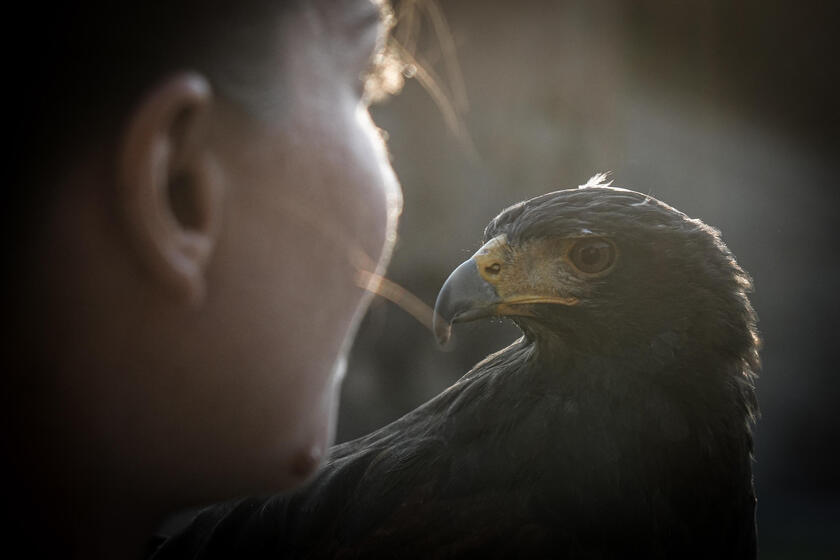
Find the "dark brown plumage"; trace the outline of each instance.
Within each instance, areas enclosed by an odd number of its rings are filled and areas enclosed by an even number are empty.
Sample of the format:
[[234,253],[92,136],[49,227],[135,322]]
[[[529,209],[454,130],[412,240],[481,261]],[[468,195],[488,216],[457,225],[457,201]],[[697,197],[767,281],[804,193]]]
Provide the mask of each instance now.
[[604,558],[645,557],[753,558],[756,553],[750,426],[757,414],[752,382],[758,363],[754,312],[746,296],[752,285],[715,230],[644,194],[603,186],[549,193],[504,210],[485,230],[486,245],[450,277],[438,298],[438,335],[445,340],[452,323],[492,315],[508,316],[523,330],[523,337],[480,363],[449,389],[399,420],[367,436],[335,447],[326,466],[309,485],[289,496],[246,499],[203,511],[189,529],[164,545],[157,558],[210,558],[451,557],[455,556]]

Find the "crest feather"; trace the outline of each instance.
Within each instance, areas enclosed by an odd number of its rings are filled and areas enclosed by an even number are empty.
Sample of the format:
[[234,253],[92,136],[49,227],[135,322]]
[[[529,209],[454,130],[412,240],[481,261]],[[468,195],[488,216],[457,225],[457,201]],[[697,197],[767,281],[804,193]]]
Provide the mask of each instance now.
[[607,187],[611,185],[613,181],[610,177],[612,172],[610,171],[605,172],[597,173],[590,178],[588,180],[585,184],[578,186],[582,189],[584,188],[595,187]]

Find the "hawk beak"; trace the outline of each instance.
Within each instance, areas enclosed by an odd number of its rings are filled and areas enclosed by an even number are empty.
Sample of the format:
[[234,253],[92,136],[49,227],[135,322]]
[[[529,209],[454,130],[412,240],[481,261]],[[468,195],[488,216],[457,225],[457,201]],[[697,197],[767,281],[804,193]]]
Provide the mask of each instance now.
[[[453,323],[469,321],[488,316],[538,317],[538,309],[545,304],[571,306],[580,303],[577,297],[564,294],[556,281],[551,258],[545,258],[556,252],[556,246],[530,246],[524,253],[522,249],[510,248],[504,234],[489,240],[469,259],[456,268],[445,282],[437,298],[433,320],[433,329],[438,342],[442,347],[450,340]],[[529,267],[527,275],[522,273],[521,266]],[[525,265],[519,260],[524,256]]]
[[436,300],[433,327],[435,335],[439,345],[443,346],[451,339],[452,325],[456,322],[468,321],[497,314],[497,305],[502,303],[495,288],[483,278],[479,272],[477,263],[474,258],[470,258],[455,269],[445,282]]

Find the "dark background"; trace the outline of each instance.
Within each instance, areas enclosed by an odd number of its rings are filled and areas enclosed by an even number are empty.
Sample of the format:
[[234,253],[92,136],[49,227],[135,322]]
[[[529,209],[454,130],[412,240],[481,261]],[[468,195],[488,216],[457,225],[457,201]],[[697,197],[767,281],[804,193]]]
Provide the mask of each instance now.
[[[390,149],[406,195],[399,240],[389,276],[431,305],[447,274],[478,247],[484,225],[506,205],[552,190],[577,186],[599,171],[612,170],[616,185],[649,193],[716,227],[755,282],[754,302],[764,342],[758,392],[763,415],[756,429],[755,473],[759,499],[759,537],[762,558],[840,557],[840,466],[835,449],[840,443],[840,383],[835,366],[839,276],[837,233],[838,183],[834,166],[837,152],[838,108],[837,18],[830,3],[740,1],[545,1],[500,2],[460,0],[414,6],[423,23],[414,52],[426,70],[433,73],[463,127],[447,126],[448,109],[441,109],[417,78],[407,80],[403,93],[374,108],[375,121],[390,134]],[[398,307],[377,299],[362,324],[345,383],[338,441],[361,435],[396,418],[438,393],[485,356],[519,336],[512,324],[490,321],[459,326],[455,351],[440,352],[431,334]]]

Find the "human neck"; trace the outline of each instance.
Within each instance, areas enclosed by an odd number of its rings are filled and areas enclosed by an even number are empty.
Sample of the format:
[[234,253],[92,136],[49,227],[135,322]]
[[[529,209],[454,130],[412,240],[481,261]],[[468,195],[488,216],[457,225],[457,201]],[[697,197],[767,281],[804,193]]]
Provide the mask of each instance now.
[[76,498],[43,489],[37,489],[7,505],[12,516],[12,526],[17,533],[16,540],[30,544],[33,550],[30,557],[48,557],[103,559],[142,559],[146,553],[146,543],[154,530],[157,517],[131,499],[120,500],[110,496],[102,500],[94,490],[87,496],[81,496],[82,491],[74,491]]
[[139,559],[145,555],[145,543],[166,510],[157,506],[150,493],[76,463],[81,452],[57,445],[55,432],[39,424],[33,426],[26,416],[17,416],[12,424],[18,433],[4,433],[2,445],[8,482],[2,506],[3,524],[10,536],[32,551],[26,556],[36,558],[90,558]]

